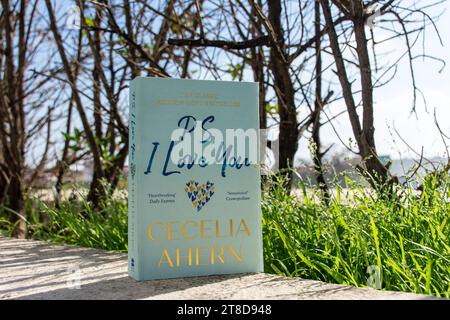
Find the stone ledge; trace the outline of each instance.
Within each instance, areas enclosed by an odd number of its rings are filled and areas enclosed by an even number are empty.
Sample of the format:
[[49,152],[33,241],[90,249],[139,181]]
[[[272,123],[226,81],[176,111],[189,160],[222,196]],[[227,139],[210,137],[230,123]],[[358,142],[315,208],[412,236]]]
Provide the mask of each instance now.
[[[41,241],[21,240],[0,237],[0,299],[409,299],[430,299],[434,297],[399,292],[377,291],[296,278],[289,278],[260,273],[219,276],[197,277],[177,279],[136,282],[127,276],[127,259],[125,254],[66,245],[57,245]],[[69,272],[78,266],[81,274],[81,285],[79,289],[70,289],[67,284],[73,279]]]

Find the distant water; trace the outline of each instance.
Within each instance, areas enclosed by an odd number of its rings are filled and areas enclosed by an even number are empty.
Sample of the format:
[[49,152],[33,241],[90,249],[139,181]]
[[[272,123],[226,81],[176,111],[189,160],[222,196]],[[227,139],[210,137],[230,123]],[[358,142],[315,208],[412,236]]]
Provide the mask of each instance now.
[[[441,170],[446,165],[448,160],[444,158],[436,158],[423,159],[420,168],[416,170],[419,164],[419,160],[409,159],[393,160],[389,170],[391,174],[398,177],[400,182],[404,182],[408,178],[418,181],[427,172]],[[325,174],[327,181],[336,183],[340,185],[345,185],[345,180],[342,174],[343,173],[355,181],[362,182],[360,174],[356,171],[355,166],[360,162],[354,158],[350,160],[328,163],[325,166]],[[303,165],[296,168],[298,174],[302,180],[316,184],[315,175],[312,165]],[[296,179],[300,179],[297,176]]]

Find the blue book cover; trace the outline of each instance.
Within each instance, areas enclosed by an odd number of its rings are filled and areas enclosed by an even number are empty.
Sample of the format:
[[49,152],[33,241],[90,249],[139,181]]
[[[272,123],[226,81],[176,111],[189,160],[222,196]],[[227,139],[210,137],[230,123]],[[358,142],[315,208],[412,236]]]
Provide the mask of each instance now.
[[129,275],[136,280],[142,280],[263,271],[261,218],[260,169],[258,164],[259,138],[258,88],[257,83],[152,78],[138,77],[131,82],[130,88],[129,147],[129,241],[128,263]]

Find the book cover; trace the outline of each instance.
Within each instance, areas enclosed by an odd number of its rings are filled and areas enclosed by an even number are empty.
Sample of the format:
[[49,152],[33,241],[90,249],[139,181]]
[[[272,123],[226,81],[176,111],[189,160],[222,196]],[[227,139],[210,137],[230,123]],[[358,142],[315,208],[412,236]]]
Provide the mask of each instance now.
[[260,169],[258,163],[259,140],[258,87],[256,83],[152,78],[138,77],[132,81],[130,87],[129,148],[129,175],[128,179],[129,197],[129,246],[128,259],[129,275],[136,280],[142,280],[263,271],[261,218]]

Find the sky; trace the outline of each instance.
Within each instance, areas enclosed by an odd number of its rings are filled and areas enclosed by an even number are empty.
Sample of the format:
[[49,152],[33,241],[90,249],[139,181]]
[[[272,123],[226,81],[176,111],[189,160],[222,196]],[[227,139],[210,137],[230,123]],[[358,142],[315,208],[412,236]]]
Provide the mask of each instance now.
[[[442,63],[431,60],[416,59],[414,63],[417,85],[424,94],[426,101],[426,108],[422,100],[422,96],[418,95],[416,114],[411,113],[413,94],[408,60],[404,58],[398,65],[397,75],[389,84],[376,90],[374,95],[375,133],[376,144],[379,155],[387,155],[393,159],[418,158],[418,156],[411,148],[420,153],[423,147],[424,157],[441,157],[446,156],[446,150],[434,121],[434,111],[444,133],[450,136],[450,64],[441,71]],[[449,62],[450,30],[450,5],[448,1],[438,7],[443,13],[436,25],[440,33],[444,46],[442,46],[432,27],[428,27],[426,33],[426,45],[427,53]],[[329,156],[345,153],[346,149],[339,140],[346,142],[353,136],[347,114],[343,114],[333,121],[334,129],[329,125],[325,125],[321,132],[324,148],[333,144]],[[404,37],[388,42],[378,47],[379,52],[389,53],[393,61],[405,51]],[[296,157],[297,161],[306,160],[310,158],[307,139],[301,139]],[[343,100],[334,103],[327,108],[328,118],[346,109]],[[378,40],[383,37],[383,30],[375,26],[375,34]],[[64,10],[65,6],[72,2],[66,2],[60,10]],[[34,151],[39,154],[42,147]],[[440,13],[434,9],[434,14]],[[410,146],[408,147],[402,140],[402,139]],[[338,132],[340,139],[336,137]],[[401,134],[401,139],[397,133]]]
[[[414,63],[417,84],[425,96],[426,102],[425,107],[422,97],[418,93],[417,114],[411,113],[413,97],[412,82],[407,58],[398,64],[398,71],[394,80],[387,85],[376,90],[374,95],[375,135],[378,155],[387,155],[394,159],[419,157],[411,148],[420,153],[423,146],[423,154],[427,157],[446,156],[445,147],[434,121],[434,111],[442,130],[446,135],[450,136],[450,39],[450,6],[448,2],[438,7],[446,10],[436,23],[444,45],[443,47],[431,26],[426,31],[426,52],[449,63],[441,73],[442,63],[431,60],[416,59]],[[321,133],[324,147],[334,143],[330,154],[340,153],[345,151],[331,126],[324,127]],[[347,113],[335,120],[334,125],[342,140],[347,142],[352,135]],[[404,38],[386,43],[381,49],[382,52],[400,53],[405,49]],[[346,108],[342,100],[327,108],[330,117]],[[297,157],[308,159],[307,141],[301,141]],[[401,135],[410,148],[402,141],[396,131]],[[376,30],[375,35],[382,34],[383,30]]]

